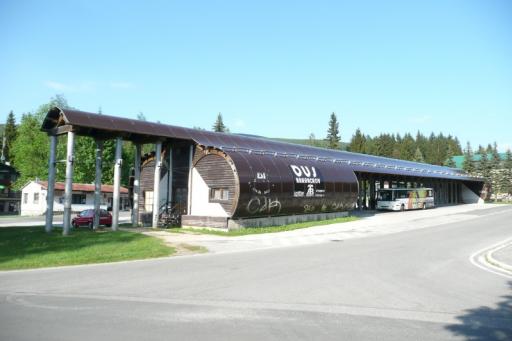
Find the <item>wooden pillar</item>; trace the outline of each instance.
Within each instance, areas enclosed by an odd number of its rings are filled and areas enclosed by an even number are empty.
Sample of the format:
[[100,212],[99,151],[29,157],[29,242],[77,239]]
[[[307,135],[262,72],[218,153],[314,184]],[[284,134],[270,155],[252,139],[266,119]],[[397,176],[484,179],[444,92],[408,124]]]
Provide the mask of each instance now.
[[122,163],[122,138],[118,137],[116,140],[115,158],[114,171],[114,186],[113,193],[112,216],[113,214],[112,221],[112,230],[115,231],[118,229],[119,222],[120,200],[121,169]]
[[51,232],[53,225],[53,217],[54,195],[55,185],[56,163],[56,158],[57,136],[52,134],[50,137],[50,149],[48,178],[47,193],[47,206],[46,213],[45,232]]
[[191,214],[192,204],[192,185],[193,185],[192,181],[192,177],[193,171],[192,173],[193,163],[194,145],[190,145],[189,154],[189,170],[188,183],[188,187],[187,210],[187,214],[189,215]]
[[157,229],[158,223],[160,204],[160,186],[161,164],[161,155],[162,143],[158,141],[155,145],[156,152],[155,155],[154,180],[153,197],[152,227]]
[[63,235],[68,235],[69,233],[71,223],[72,203],[72,184],[73,174],[74,152],[74,140],[75,132],[67,132],[67,152],[66,163],[65,186],[64,211],[63,218]]
[[95,141],[96,146],[95,155],[95,180],[94,203],[94,214],[93,229],[96,230],[100,225],[100,214],[101,192],[102,165],[103,144],[103,140],[97,139]]
[[173,171],[172,154],[172,150],[171,145],[168,145],[168,164],[167,183],[166,204],[166,210],[172,203],[172,198],[173,192],[172,194],[173,187],[172,189],[173,175]]
[[140,186],[141,156],[141,152],[142,148],[141,144],[135,144],[134,170],[133,196],[132,219],[132,226],[137,228],[139,221],[139,210]]
[[375,210],[376,208],[376,181],[374,177],[372,175],[370,178],[370,209]]

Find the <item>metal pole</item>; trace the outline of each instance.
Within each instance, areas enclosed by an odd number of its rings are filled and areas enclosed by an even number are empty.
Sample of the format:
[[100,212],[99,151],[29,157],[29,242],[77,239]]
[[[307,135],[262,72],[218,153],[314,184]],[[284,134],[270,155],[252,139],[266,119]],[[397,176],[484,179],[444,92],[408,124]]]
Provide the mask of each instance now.
[[190,145],[189,156],[189,169],[188,184],[188,188],[187,195],[188,193],[187,204],[187,214],[189,215],[191,214],[192,202],[191,203],[192,197],[192,173],[193,159],[194,145]]
[[67,154],[66,163],[65,186],[64,211],[63,218],[63,235],[68,235],[69,233],[71,221],[72,197],[72,182],[73,174],[74,152],[74,132],[67,132]]
[[57,135],[50,135],[50,146],[49,169],[48,175],[47,196],[47,202],[46,219],[45,228],[46,232],[51,232],[53,223],[53,211],[54,199],[55,179],[56,159]]
[[95,230],[99,227],[100,223],[100,213],[101,191],[102,165],[103,140],[97,139],[95,140],[96,146],[95,154],[96,159],[95,180],[94,205],[94,216],[93,229]]
[[152,224],[153,229],[158,227],[158,222],[160,203],[160,185],[161,163],[161,155],[162,143],[158,141],[155,145],[156,149],[155,157],[154,178],[153,201]]
[[141,155],[141,144],[136,144],[135,147],[134,173],[133,196],[132,222],[132,226],[137,227],[139,220],[139,206],[140,184],[140,177]]
[[113,212],[112,225],[112,230],[116,231],[118,227],[119,217],[120,190],[120,183],[122,159],[122,140],[119,136],[116,140],[115,158],[114,175],[114,184],[113,201],[112,214]]

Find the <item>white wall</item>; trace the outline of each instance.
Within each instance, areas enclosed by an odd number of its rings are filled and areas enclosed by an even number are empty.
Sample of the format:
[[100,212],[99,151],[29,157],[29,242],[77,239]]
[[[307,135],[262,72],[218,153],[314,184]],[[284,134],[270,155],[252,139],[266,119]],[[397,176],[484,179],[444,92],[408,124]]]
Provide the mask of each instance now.
[[222,217],[228,217],[227,213],[219,203],[210,203],[209,200],[210,193],[210,189],[197,170],[193,167],[192,174],[192,200],[191,215],[203,216]]
[[[46,200],[47,190],[43,189],[41,185],[33,181],[32,181],[22,189],[21,206],[21,215],[44,215],[46,211]],[[86,204],[72,204],[72,212],[79,212],[88,209],[94,209],[94,193],[90,192],[86,192]],[[56,190],[54,197],[54,212],[64,212],[64,191]],[[100,209],[107,209],[109,200],[114,195],[111,193],[102,193],[101,196]],[[33,193],[39,193],[39,204],[33,204]],[[28,202],[24,205],[24,193],[28,193]],[[128,200],[128,194],[121,194],[120,197],[125,200]],[[84,192],[76,191],[72,194],[80,194]]]
[[[21,215],[41,215],[45,213],[46,209],[46,190],[43,190],[41,185],[33,181],[28,184],[22,189],[21,204]],[[34,196],[35,192],[39,194],[39,198],[38,203],[34,203]],[[27,201],[25,204],[25,196],[27,196]]]
[[484,200],[481,198],[466,186],[462,183],[461,182],[462,201],[467,204],[472,203],[476,203],[483,204]]

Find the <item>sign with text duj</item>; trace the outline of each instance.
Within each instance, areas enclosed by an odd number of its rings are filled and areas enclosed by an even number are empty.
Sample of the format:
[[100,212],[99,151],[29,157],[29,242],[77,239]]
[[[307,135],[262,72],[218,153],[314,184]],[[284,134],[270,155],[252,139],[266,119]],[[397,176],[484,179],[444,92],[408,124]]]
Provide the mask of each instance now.
[[307,197],[316,198],[325,196],[325,185],[322,177],[320,171],[313,166],[295,165],[290,165],[291,172],[294,178],[294,197]]

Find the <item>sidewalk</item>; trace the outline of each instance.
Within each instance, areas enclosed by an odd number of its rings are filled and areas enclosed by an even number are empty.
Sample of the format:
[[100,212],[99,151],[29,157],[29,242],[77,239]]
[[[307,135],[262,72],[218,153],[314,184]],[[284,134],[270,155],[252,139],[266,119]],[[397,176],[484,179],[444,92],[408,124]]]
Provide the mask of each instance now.
[[[487,210],[499,207],[509,210],[511,208],[502,205],[484,204],[486,205],[470,204],[415,211],[380,213],[351,222],[314,227],[284,232],[231,237],[186,233],[172,233],[165,231],[148,231],[143,233],[164,239],[168,244],[190,244],[204,247],[213,253],[227,253],[272,248],[315,244],[329,242],[336,242],[349,239],[366,237],[419,229],[455,222],[459,222],[472,219],[481,215],[483,210]],[[499,210],[497,214],[503,211]]]

